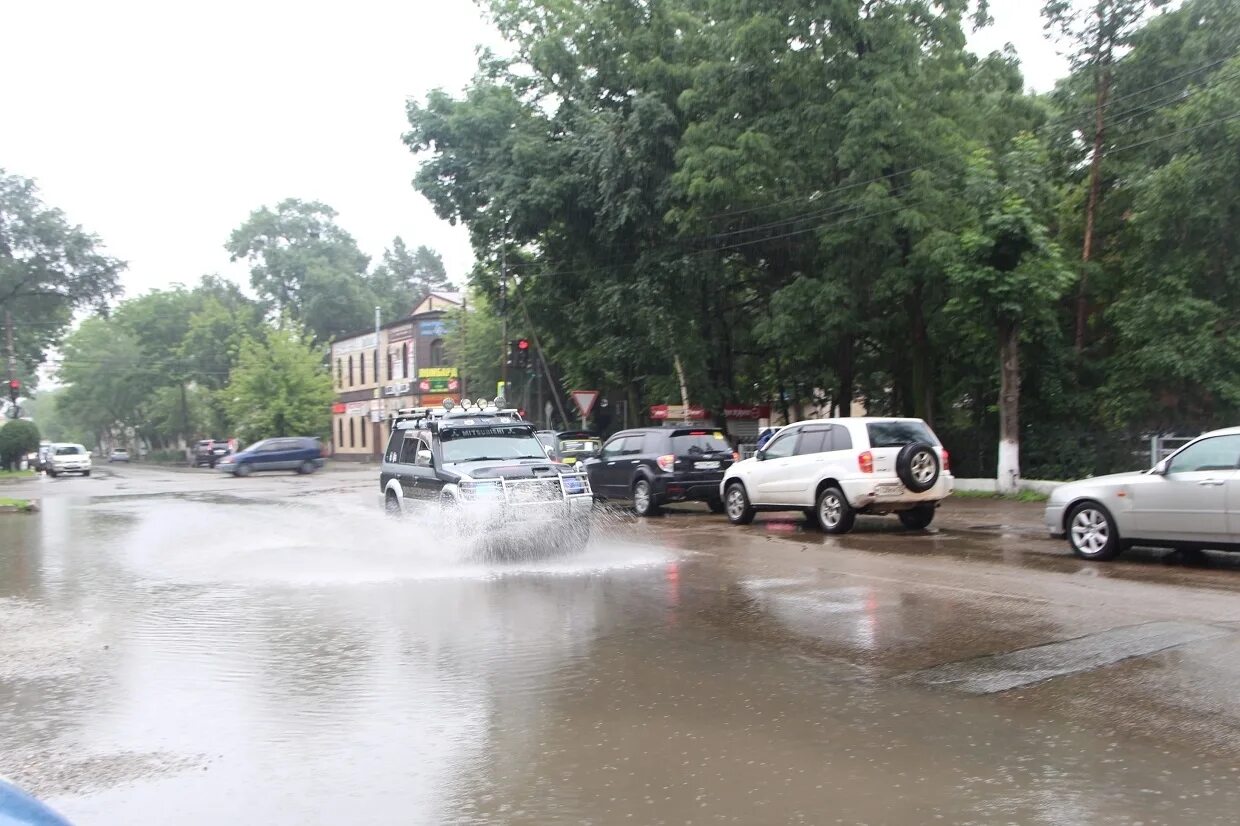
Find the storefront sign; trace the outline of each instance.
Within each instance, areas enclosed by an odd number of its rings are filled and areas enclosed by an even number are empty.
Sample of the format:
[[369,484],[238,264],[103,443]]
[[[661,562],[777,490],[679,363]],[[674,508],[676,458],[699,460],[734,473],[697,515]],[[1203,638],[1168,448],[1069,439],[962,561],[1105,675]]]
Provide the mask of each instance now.
[[770,409],[769,405],[734,405],[728,404],[724,406],[724,416],[728,419],[756,420],[770,418]]
[[337,402],[332,405],[332,414],[344,414],[347,409],[347,405],[341,402]]
[[362,350],[374,349],[377,344],[375,333],[366,335],[333,343],[332,348],[333,355],[339,355],[346,354]]
[[427,320],[418,323],[419,335],[425,337],[438,337],[447,335],[448,331],[448,325],[446,321],[442,320]]
[[413,338],[413,324],[407,324],[397,327],[390,328],[387,332],[387,339],[389,344],[394,344],[409,340]]
[[400,396],[409,394],[411,391],[411,384],[407,382],[399,383],[385,385],[383,389],[384,395],[389,396]]
[[697,420],[707,418],[707,411],[702,406],[691,405],[687,408],[683,405],[651,405],[650,410],[650,417],[657,421]]
[[418,386],[421,393],[451,393],[459,390],[459,376],[458,369],[454,367],[433,367],[418,369]]
[[351,402],[347,404],[347,414],[353,416],[366,415],[371,409],[371,401],[360,401],[358,402]]

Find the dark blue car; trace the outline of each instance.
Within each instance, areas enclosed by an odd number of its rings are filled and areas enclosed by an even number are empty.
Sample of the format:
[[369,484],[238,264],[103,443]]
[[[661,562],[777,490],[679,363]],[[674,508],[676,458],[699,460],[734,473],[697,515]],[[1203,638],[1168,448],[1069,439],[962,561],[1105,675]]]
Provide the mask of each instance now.
[[279,437],[260,441],[235,454],[223,457],[215,465],[219,471],[245,477],[256,471],[293,471],[303,474],[310,474],[324,465],[319,439],[311,437]]
[[72,826],[67,820],[31,796],[0,778],[0,824],[7,826]]

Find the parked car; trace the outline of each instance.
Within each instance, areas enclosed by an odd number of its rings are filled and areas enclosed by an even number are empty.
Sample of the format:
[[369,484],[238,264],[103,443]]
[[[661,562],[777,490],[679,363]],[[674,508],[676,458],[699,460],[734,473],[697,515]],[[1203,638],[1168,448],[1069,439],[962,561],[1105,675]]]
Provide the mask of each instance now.
[[68,821],[41,801],[11,783],[0,777],[0,824],[7,826],[72,826]]
[[324,465],[319,439],[315,437],[279,437],[260,441],[235,454],[227,454],[220,457],[215,466],[222,472],[243,477],[257,471],[295,471],[302,474],[312,473]]
[[90,476],[92,465],[91,455],[83,445],[74,443],[53,443],[51,447],[50,463],[47,471],[49,475],[53,477],[64,474],[76,473],[86,476]]
[[130,455],[126,448],[122,448],[118,447],[113,449],[110,454],[108,459],[108,463],[119,462],[129,463],[130,459]]
[[191,467],[207,466],[214,469],[221,458],[230,454],[229,444],[226,440],[210,439],[197,441],[194,447],[191,460]]
[[642,428],[620,431],[606,442],[597,456],[583,461],[595,496],[604,500],[630,501],[639,516],[656,516],[665,504],[682,501],[705,501],[713,512],[724,512],[719,486],[725,472],[738,458],[722,432],[712,427],[680,426]]
[[922,530],[932,522],[938,504],[955,490],[947,452],[928,425],[920,419],[894,418],[833,418],[796,422],[779,430],[755,456],[731,466],[720,487],[730,522],[747,525],[758,511],[801,510],[827,533],[840,534],[852,530],[857,514],[896,514],[905,527]]
[[1194,549],[1240,550],[1240,438],[1240,427],[1214,431],[1200,436],[1145,471],[1115,474],[1076,481],[1057,487],[1050,496],[1045,512],[1045,525],[1052,536],[1065,537],[1076,556],[1091,560],[1111,560],[1133,545]]

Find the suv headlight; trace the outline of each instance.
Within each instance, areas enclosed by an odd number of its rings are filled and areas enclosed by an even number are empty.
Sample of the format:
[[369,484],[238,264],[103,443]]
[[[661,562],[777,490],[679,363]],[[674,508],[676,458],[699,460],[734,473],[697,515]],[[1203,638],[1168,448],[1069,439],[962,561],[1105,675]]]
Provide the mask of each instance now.
[[462,495],[467,498],[487,498],[496,497],[500,495],[502,491],[502,483],[494,480],[476,481],[460,481],[459,488]]

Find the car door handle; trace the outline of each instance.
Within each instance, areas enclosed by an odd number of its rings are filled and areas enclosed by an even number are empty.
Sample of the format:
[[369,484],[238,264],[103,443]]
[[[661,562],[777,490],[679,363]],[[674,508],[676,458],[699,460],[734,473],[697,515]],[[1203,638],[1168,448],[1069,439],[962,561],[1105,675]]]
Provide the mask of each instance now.
[[1207,479],[1198,481],[1197,484],[1201,486],[1221,486],[1225,484],[1224,480]]
[[629,463],[632,464],[640,464],[640,460],[633,460]]

